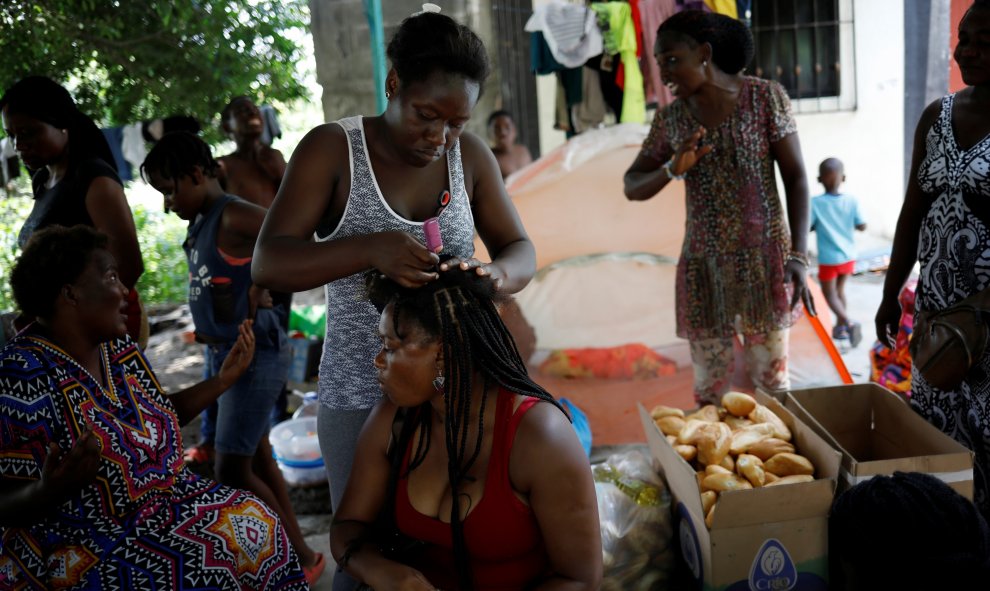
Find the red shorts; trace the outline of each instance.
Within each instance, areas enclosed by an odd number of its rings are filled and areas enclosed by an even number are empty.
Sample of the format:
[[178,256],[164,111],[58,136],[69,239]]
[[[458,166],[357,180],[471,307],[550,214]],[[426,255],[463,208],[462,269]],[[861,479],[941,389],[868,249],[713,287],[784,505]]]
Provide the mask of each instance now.
[[836,265],[832,265],[820,264],[818,275],[821,282],[830,281],[841,275],[850,275],[853,273],[855,266],[855,261],[851,261]]

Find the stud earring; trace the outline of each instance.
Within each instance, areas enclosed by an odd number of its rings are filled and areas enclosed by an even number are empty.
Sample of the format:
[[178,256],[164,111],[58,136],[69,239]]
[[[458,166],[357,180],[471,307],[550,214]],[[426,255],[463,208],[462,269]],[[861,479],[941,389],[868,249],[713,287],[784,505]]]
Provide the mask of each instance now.
[[708,65],[708,61],[706,60],[703,61],[703,66],[707,67]]
[[386,100],[390,99],[390,93],[387,91],[385,91],[385,96]]

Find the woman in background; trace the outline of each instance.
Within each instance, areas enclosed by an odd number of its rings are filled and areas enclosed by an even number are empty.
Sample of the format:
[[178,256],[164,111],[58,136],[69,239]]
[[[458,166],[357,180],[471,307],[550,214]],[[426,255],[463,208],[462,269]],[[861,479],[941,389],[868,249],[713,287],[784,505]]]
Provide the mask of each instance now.
[[128,290],[128,334],[142,346],[147,343],[148,329],[135,286],[144,269],[132,214],[115,168],[112,154],[105,138],[90,117],[79,111],[68,90],[52,80],[38,75],[21,79],[7,90],[0,101],[4,133],[13,141],[19,157],[32,173],[34,205],[19,234],[18,243],[22,249],[34,232],[52,225],[71,226],[81,224],[95,228],[109,236],[109,249],[118,263],[120,280]]

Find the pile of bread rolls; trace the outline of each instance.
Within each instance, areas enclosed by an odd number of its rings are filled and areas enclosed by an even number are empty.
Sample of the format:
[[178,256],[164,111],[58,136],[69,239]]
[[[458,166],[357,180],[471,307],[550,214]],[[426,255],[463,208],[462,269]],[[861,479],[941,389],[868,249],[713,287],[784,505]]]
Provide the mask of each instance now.
[[709,404],[686,416],[683,410],[659,405],[650,412],[654,422],[680,456],[696,469],[706,524],[710,529],[719,494],[724,491],[748,489],[813,481],[815,469],[810,459],[796,453],[790,430],[780,418],[750,395],[730,391],[722,398],[722,409]]

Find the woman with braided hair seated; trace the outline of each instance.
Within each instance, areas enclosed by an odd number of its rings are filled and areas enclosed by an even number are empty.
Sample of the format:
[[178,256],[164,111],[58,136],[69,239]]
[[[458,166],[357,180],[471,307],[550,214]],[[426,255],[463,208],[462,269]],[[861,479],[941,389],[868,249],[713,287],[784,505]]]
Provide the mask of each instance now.
[[[454,269],[419,288],[406,288],[374,271],[368,278],[369,299],[382,311],[378,329],[383,345],[374,362],[386,398],[374,408],[360,436],[353,469],[331,529],[331,549],[340,567],[374,589],[445,590],[598,589],[602,574],[600,530],[595,493],[588,461],[565,414],[553,397],[530,379],[510,335],[497,312],[492,278]],[[396,531],[405,542],[400,556],[386,537]]]

